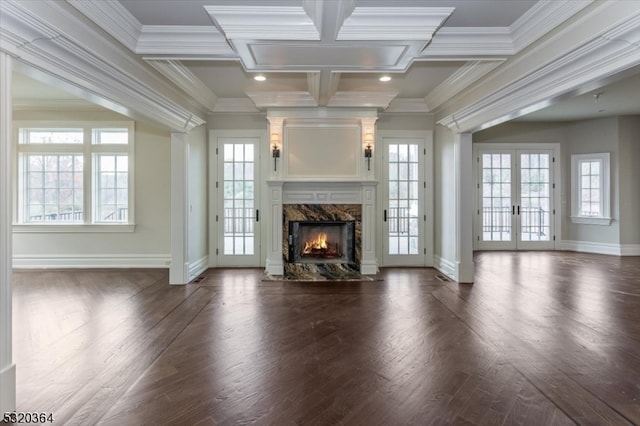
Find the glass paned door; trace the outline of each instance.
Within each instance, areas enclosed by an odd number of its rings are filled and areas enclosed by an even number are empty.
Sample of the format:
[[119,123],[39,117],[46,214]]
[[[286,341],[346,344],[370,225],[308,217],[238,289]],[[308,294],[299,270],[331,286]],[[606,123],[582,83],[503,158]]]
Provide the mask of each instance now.
[[553,154],[551,150],[482,150],[478,155],[479,174],[478,195],[479,204],[476,235],[478,234],[477,249],[553,249],[553,171],[552,164]]
[[551,241],[551,183],[550,179],[552,154],[543,152],[529,153],[519,152],[520,176],[520,204],[519,219],[520,229],[519,238],[521,242]]
[[419,139],[402,139],[398,140],[385,140],[384,147],[384,170],[386,186],[385,191],[385,205],[383,213],[383,226],[385,235],[383,240],[384,260],[384,265],[391,266],[423,266],[425,261],[424,248],[424,155],[424,142]]
[[501,246],[506,249],[515,247],[514,242],[513,224],[515,211],[513,200],[512,170],[513,154],[504,152],[494,152],[490,153],[483,153],[480,158],[481,176],[481,204],[480,208],[481,218],[481,238],[484,243],[501,242]]
[[250,138],[220,138],[218,149],[219,168],[218,191],[218,233],[219,237],[218,248],[218,263],[222,266],[259,266],[259,234],[258,230],[259,220],[256,173],[258,169],[257,164],[258,141]]

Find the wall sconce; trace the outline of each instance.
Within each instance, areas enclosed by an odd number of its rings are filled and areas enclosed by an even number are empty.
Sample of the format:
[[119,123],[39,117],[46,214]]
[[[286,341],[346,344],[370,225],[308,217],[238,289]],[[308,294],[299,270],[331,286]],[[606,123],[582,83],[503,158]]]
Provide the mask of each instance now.
[[277,169],[277,159],[280,158],[280,150],[279,146],[280,142],[280,135],[275,133],[271,135],[270,141],[272,145],[272,156],[274,160],[274,171],[278,170]]
[[373,134],[369,133],[368,132],[365,136],[364,140],[366,144],[366,146],[364,150],[364,156],[367,160],[367,165],[369,171],[370,169],[370,163],[372,156],[372,150]]

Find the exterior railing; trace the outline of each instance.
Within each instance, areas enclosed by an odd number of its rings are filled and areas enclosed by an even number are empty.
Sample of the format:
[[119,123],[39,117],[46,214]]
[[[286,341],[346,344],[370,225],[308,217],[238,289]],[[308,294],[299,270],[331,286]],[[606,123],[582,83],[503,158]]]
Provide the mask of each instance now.
[[[512,224],[511,219],[515,209],[511,207],[483,207],[482,228],[484,232],[510,232]],[[547,226],[544,221],[545,215],[545,210],[538,207],[520,207],[521,228],[528,230],[526,231],[544,237]]]

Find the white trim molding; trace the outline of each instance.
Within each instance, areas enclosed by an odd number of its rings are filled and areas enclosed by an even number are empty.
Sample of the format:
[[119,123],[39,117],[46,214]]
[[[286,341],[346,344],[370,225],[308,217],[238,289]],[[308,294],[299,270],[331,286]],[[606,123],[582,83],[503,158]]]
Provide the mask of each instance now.
[[606,243],[583,241],[578,241],[564,240],[559,243],[558,248],[559,250],[580,252],[598,254],[620,256],[640,256],[640,244],[626,244]]
[[[118,41],[105,37],[100,29],[78,16],[73,7],[70,3],[49,1],[21,2],[14,0],[2,0],[2,21],[0,47],[14,57],[31,77],[45,81],[56,80],[56,84],[73,93],[92,102],[129,117],[149,120],[166,128],[187,132],[205,123],[204,112],[198,108],[190,97],[177,91],[174,86]],[[103,2],[92,2],[93,7]]]
[[75,254],[73,255],[13,255],[13,267],[21,269],[64,268],[76,269],[97,268],[168,268],[172,257],[168,254],[147,255],[133,254],[120,254],[116,255],[112,254],[80,255]]
[[434,255],[434,268],[447,276],[457,282],[457,270],[455,262],[450,261],[445,259],[438,255]]
[[[540,109],[567,95],[584,93],[600,81],[604,81],[640,65],[640,50],[636,47],[640,41],[640,11],[633,2],[613,2],[594,2],[590,10],[582,14],[564,27],[500,66],[478,84],[470,86],[456,95],[435,112],[438,124],[446,126],[457,132],[465,132],[481,130]],[[574,40],[577,36],[585,41],[576,48]]]
[[189,283],[204,272],[209,268],[209,256],[205,255],[196,261],[189,264],[188,272],[189,276]]

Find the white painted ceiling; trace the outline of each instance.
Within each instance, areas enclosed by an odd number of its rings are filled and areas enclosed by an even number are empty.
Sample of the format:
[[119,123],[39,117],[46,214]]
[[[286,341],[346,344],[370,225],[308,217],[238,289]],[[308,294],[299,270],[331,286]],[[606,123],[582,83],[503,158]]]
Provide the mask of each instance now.
[[[503,0],[343,0],[120,0],[115,9],[119,16],[113,19],[129,22],[140,28],[138,40],[131,42],[115,31],[110,34],[170,79],[177,74],[186,75],[202,84],[201,94],[211,112],[246,112],[263,110],[268,107],[336,106],[359,107],[377,107],[380,111],[432,112],[442,100],[444,88],[471,66],[494,66],[527,46],[517,44],[515,33],[524,25],[539,4],[536,0],[507,1]],[[620,114],[640,114],[640,73],[603,87],[590,87],[588,92],[572,99],[553,100],[553,106],[519,119],[524,120],[570,120]],[[19,102],[37,98],[52,99],[73,98],[58,89],[48,88],[25,77],[17,76],[14,83],[14,98]],[[257,82],[252,78],[258,74],[266,75],[266,82]],[[393,79],[385,83],[378,81],[384,73]],[[603,93],[595,106],[594,93]]]

